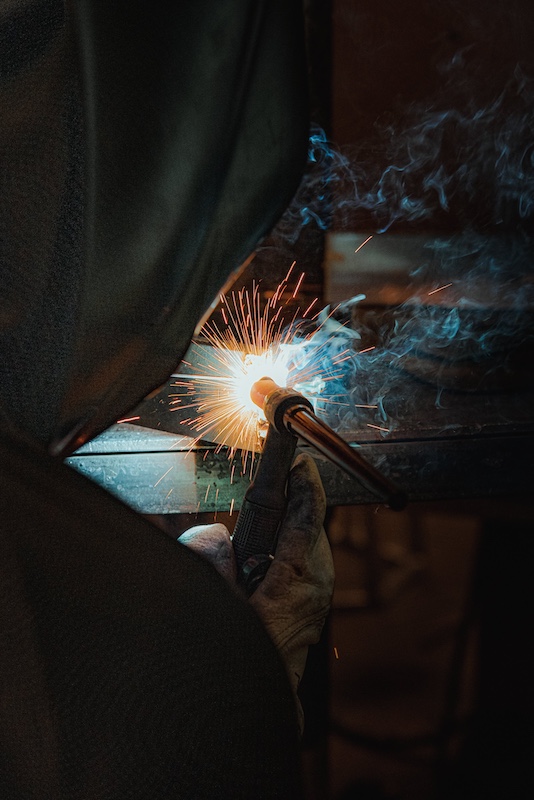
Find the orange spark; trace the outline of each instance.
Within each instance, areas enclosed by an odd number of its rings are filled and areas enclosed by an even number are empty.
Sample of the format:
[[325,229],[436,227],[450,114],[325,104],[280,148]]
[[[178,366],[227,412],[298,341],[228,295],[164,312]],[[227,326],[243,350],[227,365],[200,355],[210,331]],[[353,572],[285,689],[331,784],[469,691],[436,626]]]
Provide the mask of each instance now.
[[292,272],[292,271],[296,264],[296,260],[294,260],[291,265],[287,274],[282,283],[287,283]]
[[428,296],[432,295],[445,289],[448,288],[453,285],[452,281],[451,283],[446,284],[428,292]]
[[300,277],[296,285],[292,295],[292,299],[295,299],[297,295],[303,280],[305,276],[305,273],[303,272]]
[[155,488],[170,472],[170,471],[174,469],[174,465],[172,465],[155,483],[153,488]]
[[312,308],[318,300],[317,296],[310,304],[303,314],[303,317],[306,317],[309,313]]
[[373,237],[373,235],[371,235],[367,237],[367,239],[358,246],[354,252],[355,254],[359,252]]

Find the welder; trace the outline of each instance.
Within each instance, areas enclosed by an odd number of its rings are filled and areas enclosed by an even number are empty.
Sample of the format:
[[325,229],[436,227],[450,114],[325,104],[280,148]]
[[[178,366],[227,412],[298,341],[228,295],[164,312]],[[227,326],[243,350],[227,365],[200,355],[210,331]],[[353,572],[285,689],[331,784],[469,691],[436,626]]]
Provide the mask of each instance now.
[[230,536],[222,525],[191,529],[177,542],[64,464],[62,459],[117,420],[168,378],[219,290],[278,219],[298,184],[305,160],[308,120],[302,8],[293,0],[112,0],[4,0],[0,7],[0,659],[0,796],[3,800],[133,798],[298,798],[301,794],[297,689],[310,643],[318,639],[333,589],[331,556],[322,526],[325,499],[313,461],[300,458],[289,475],[288,504],[273,565],[249,602],[237,588]]

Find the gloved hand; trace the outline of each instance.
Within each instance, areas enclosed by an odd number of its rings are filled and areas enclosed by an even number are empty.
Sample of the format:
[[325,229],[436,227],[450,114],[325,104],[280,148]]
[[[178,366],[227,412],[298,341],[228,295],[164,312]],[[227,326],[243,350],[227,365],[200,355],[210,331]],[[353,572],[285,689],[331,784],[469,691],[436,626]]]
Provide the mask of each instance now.
[[334,582],[334,571],[331,550],[323,527],[326,505],[325,495],[316,465],[310,456],[299,454],[288,476],[288,506],[280,530],[275,556],[265,578],[250,599],[284,661],[297,702],[302,730],[303,717],[297,691],[304,671],[309,645],[318,643],[330,606]]
[[[297,696],[298,687],[304,671],[309,645],[317,643],[330,607],[334,578],[332,555],[323,527],[326,503],[324,492],[316,465],[311,457],[301,454],[296,458],[288,479],[288,506],[280,531],[275,557],[263,581],[249,600],[283,658],[296,699],[302,728],[302,711]],[[191,527],[178,539],[209,560],[213,565],[232,585],[236,587],[236,567],[230,537],[224,524]]]

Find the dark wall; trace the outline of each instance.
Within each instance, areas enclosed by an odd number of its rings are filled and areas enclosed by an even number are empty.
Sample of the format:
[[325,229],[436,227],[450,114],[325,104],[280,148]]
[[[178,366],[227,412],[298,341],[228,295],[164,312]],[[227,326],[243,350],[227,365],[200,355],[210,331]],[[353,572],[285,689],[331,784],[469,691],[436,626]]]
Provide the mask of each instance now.
[[[497,224],[502,216],[515,219],[520,213],[507,202],[503,212],[501,194],[493,185],[492,169],[502,167],[501,156],[511,138],[519,152],[510,171],[517,173],[527,165],[532,172],[532,151],[527,148],[533,137],[532,111],[534,104],[534,4],[528,0],[446,0],[440,2],[373,0],[333,0],[333,56],[332,137],[339,146],[349,147],[358,162],[369,167],[365,177],[371,185],[389,164],[406,165],[409,138],[417,145],[412,158],[444,163],[446,175],[462,173],[460,189],[457,180],[446,186],[447,202],[436,202],[436,212],[418,223],[431,227],[458,229],[467,220],[482,228]],[[423,130],[420,126],[433,124],[438,113],[445,115],[442,127]],[[428,165],[415,164],[421,175],[414,175],[414,184],[429,172]],[[356,218],[360,228],[372,227],[365,215]],[[467,183],[478,208],[469,208]],[[498,196],[497,208],[487,199]]]

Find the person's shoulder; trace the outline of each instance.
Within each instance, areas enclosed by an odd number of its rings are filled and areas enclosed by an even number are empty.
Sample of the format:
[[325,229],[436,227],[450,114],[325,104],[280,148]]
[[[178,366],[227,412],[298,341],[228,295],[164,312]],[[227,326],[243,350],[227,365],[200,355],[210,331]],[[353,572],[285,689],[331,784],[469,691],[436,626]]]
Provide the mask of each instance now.
[[[11,677],[13,703],[26,694],[28,682],[34,687],[24,735],[36,750],[31,725],[37,714],[52,709],[57,734],[50,732],[50,742],[69,742],[54,756],[69,788],[97,776],[103,785],[117,787],[114,796],[216,799],[280,798],[289,800],[298,796],[298,743],[294,702],[281,660],[252,609],[225,582],[211,565],[88,480],[37,449],[0,435],[0,565],[11,648],[0,653],[0,664]],[[97,773],[87,767],[98,763]]]

